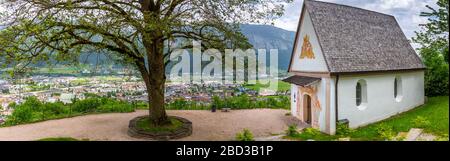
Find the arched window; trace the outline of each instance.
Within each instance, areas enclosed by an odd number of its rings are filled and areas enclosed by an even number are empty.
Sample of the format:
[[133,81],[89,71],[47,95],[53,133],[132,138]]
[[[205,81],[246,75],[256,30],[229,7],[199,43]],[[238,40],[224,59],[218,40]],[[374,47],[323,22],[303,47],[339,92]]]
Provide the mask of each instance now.
[[395,78],[394,83],[394,98],[397,98],[397,93],[398,95],[397,91],[398,93],[398,86],[397,82],[398,84],[397,78]]
[[366,108],[367,100],[367,85],[365,80],[359,80],[356,85],[356,107],[357,105],[358,109],[363,110]]
[[358,82],[356,88],[356,105],[359,106],[361,105],[362,99],[361,97],[362,93],[361,84],[362,83]]
[[398,103],[399,102],[400,102],[402,98],[402,81],[400,77],[396,77],[394,80],[394,97]]

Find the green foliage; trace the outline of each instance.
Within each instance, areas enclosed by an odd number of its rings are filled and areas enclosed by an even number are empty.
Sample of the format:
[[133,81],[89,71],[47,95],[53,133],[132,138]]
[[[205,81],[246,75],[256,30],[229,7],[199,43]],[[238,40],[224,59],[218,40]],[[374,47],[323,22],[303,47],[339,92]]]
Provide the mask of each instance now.
[[427,70],[425,72],[425,93],[427,96],[431,96],[448,95],[449,76],[449,68],[448,63],[446,63],[438,50],[432,46],[430,47],[425,47],[421,49],[420,48],[420,53],[424,62],[424,63],[427,67]]
[[425,74],[425,92],[427,96],[431,96],[448,95],[449,69],[448,63],[449,61],[449,50],[448,48],[449,44],[448,37],[449,33],[448,24],[448,11],[449,5],[447,0],[440,0],[436,3],[440,8],[435,9],[427,5],[426,7],[431,11],[429,12],[422,12],[421,16],[428,18],[429,22],[425,24],[423,30],[420,32],[416,32],[416,37],[413,38],[413,41],[422,45],[422,48],[419,49],[420,54],[424,63],[427,67]]
[[299,134],[298,129],[297,131],[297,126],[296,124],[293,124],[289,125],[287,130],[286,131],[286,135],[289,136],[293,137]]
[[323,141],[332,140],[336,139],[335,136],[325,134],[316,129],[312,128],[304,128],[301,133],[293,136],[287,136],[285,137],[289,139],[300,140],[304,140],[302,141],[308,140]]
[[437,137],[434,141],[449,141],[449,135],[447,134],[445,134],[442,136]]
[[5,125],[13,125],[25,123],[33,121],[33,110],[31,107],[27,106],[19,106],[15,108],[15,109],[11,115],[7,117],[7,119],[5,123]]
[[28,87],[32,90],[30,91],[38,91],[49,90],[50,89],[50,85],[40,85],[42,86],[38,85],[31,85]]
[[71,107],[73,111],[78,112],[82,112],[86,113],[93,112],[100,106],[102,105],[102,101],[100,99],[94,98],[87,98],[87,99],[80,101],[78,101],[72,104]]
[[57,96],[61,96],[61,93],[52,93],[51,95],[52,97]]
[[393,140],[393,138],[394,138],[396,134],[393,130],[392,126],[390,126],[386,124],[379,124],[376,129],[377,132],[380,137],[381,138],[385,140]]
[[126,102],[120,101],[108,101],[102,105],[98,107],[96,111],[99,112],[105,113],[108,112],[118,112],[122,113],[129,112],[133,112],[134,110],[134,108],[132,104]]
[[200,102],[192,101],[188,101],[183,98],[180,98],[173,101],[174,102],[169,103],[166,105],[166,109],[179,110],[208,110],[210,107]]
[[261,108],[282,109],[289,109],[290,107],[290,101],[288,96],[270,96],[262,97],[250,98],[248,95],[244,94],[243,95],[231,97],[228,97],[224,99],[220,99],[219,97],[213,97],[213,100],[211,106],[215,106],[219,109],[223,108],[240,109],[256,109]]
[[61,102],[57,102],[55,103],[45,103],[43,106],[43,111],[44,111],[46,115],[60,115],[68,113],[68,107],[67,107]]
[[[391,139],[393,139],[395,134],[402,132],[406,132],[415,127],[413,121],[417,119],[419,115],[420,116],[427,116],[427,120],[431,123],[424,127],[423,126],[424,132],[432,134],[438,136],[444,140],[447,138],[448,140],[449,126],[449,103],[448,105],[449,97],[447,96],[443,96],[439,97],[431,97],[425,105],[418,107],[414,109],[379,122],[355,129],[348,135],[352,140],[371,141],[375,140],[376,141]],[[307,128],[303,131],[305,131],[294,137],[288,137],[289,139],[304,140],[312,139],[317,140],[336,140],[339,135],[333,136],[325,134],[319,134],[316,132],[310,132]]]
[[90,93],[84,93],[84,96],[87,98],[100,98],[100,96],[96,94]]
[[249,129],[244,129],[243,132],[239,133],[236,134],[236,140],[239,141],[254,141],[253,135]]
[[93,113],[123,112],[132,112],[135,110],[133,105],[127,102],[106,98],[90,98],[83,100],[78,100],[71,104],[65,105],[61,102],[49,103],[43,103],[35,97],[28,97],[25,102],[19,105],[14,106],[15,109],[11,115],[6,118],[5,126],[10,126],[27,123],[42,121],[50,119],[62,118],[74,116],[82,114]]
[[35,109],[41,109],[43,105],[42,103],[37,97],[31,96],[32,97],[28,97],[24,100],[26,101],[21,105],[24,106],[29,107]]
[[314,128],[304,128],[302,133],[307,135],[314,136],[319,135],[322,133],[320,131]]
[[427,127],[431,125],[431,122],[426,118],[421,116],[417,116],[413,121],[413,126],[417,128],[423,128]]
[[347,126],[349,125],[342,123],[337,123],[336,131],[336,135],[341,136],[348,136],[355,131]]
[[11,102],[8,106],[8,108],[12,109],[16,109],[15,108],[17,105],[17,103],[15,102]]
[[[277,91],[280,92],[284,92],[290,90],[291,86],[289,83],[279,80],[265,80],[268,81],[276,81],[277,85]],[[261,90],[263,88],[267,88],[271,87],[269,85],[271,84],[261,84],[259,81],[255,84],[245,84],[244,87],[252,90],[257,91]]]
[[411,128],[415,128],[413,122],[419,116],[427,116],[428,121],[430,121],[429,126],[423,127],[425,132],[440,136],[444,135],[448,135],[449,131],[449,105],[448,103],[449,99],[447,95],[442,97],[431,97],[428,102],[424,105],[382,121],[380,122],[356,129],[354,133],[350,134],[352,138],[358,138],[362,140],[384,140],[380,138],[377,132],[377,126],[380,124],[385,124],[391,127],[396,133],[409,131]]

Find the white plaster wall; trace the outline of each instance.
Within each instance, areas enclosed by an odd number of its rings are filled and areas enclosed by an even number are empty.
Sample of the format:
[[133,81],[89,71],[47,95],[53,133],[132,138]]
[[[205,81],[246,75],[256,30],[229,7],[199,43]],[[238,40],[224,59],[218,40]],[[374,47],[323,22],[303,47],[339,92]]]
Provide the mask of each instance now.
[[[413,72],[402,72],[378,74],[371,74],[347,76],[340,76],[338,87],[338,115],[339,119],[348,119],[350,123],[350,127],[354,128],[385,119],[389,117],[408,110],[423,104],[424,102],[424,71],[415,71]],[[355,99],[356,95],[356,84],[359,79],[364,79],[367,84],[367,107],[363,110],[357,108]],[[401,77],[402,85],[402,99],[398,102],[394,97],[394,81],[395,77]]]
[[317,92],[317,96],[320,102],[321,110],[319,116],[319,130],[323,132],[326,132],[326,82],[328,78],[322,78],[322,80],[318,83],[316,83]]
[[[328,70],[327,66],[325,61],[314,29],[312,23],[311,19],[308,12],[303,12],[305,13],[304,15],[303,22],[299,31],[298,30],[299,34],[297,37],[298,38],[295,49],[293,59],[291,66],[291,70],[296,71],[304,71],[323,72],[327,72]],[[300,56],[303,43],[303,39],[305,35],[309,35],[310,39],[310,42],[312,46],[315,59],[300,59]]]
[[335,92],[336,79],[334,76],[333,78],[329,78],[330,80],[330,134],[334,135],[336,131],[336,116],[335,99],[336,98],[335,95],[336,95]]
[[297,111],[297,104],[299,100],[297,99],[298,97],[298,89],[297,85],[293,84],[291,84],[291,112],[292,116],[299,117],[296,111]]

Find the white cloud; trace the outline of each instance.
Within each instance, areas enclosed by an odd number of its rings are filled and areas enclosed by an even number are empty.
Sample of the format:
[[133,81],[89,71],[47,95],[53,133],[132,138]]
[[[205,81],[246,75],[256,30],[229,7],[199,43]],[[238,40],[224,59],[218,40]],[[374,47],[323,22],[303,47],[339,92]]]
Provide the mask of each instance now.
[[298,23],[301,11],[301,8],[303,4],[303,0],[294,0],[294,2],[290,4],[289,3],[286,7],[285,15],[279,19],[275,21],[275,26],[291,31],[296,31],[298,26]]

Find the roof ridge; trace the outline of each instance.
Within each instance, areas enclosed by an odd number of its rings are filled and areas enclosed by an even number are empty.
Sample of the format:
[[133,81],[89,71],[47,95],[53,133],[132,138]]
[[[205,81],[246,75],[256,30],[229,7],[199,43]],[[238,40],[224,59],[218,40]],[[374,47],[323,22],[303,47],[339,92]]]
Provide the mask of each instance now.
[[395,16],[389,14],[376,11],[371,10],[358,7],[342,4],[335,3],[322,1],[312,0],[305,0],[305,2],[307,1],[312,2],[321,3],[333,5],[345,7],[350,8],[356,9],[364,11],[372,12],[378,14],[384,15],[387,16],[394,17],[395,20]]

